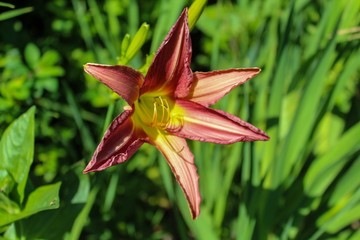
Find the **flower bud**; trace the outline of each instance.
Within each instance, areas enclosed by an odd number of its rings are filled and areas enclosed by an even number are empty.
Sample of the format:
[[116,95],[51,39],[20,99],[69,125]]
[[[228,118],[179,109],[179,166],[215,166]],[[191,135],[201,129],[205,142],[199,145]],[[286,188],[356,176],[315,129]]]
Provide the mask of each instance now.
[[195,24],[199,18],[207,2],[207,0],[195,0],[190,7],[188,13],[188,25],[190,30],[192,30]]
[[143,45],[146,39],[149,28],[149,26],[147,23],[143,23],[135,35],[128,48],[126,52],[125,57],[127,60],[131,60]]

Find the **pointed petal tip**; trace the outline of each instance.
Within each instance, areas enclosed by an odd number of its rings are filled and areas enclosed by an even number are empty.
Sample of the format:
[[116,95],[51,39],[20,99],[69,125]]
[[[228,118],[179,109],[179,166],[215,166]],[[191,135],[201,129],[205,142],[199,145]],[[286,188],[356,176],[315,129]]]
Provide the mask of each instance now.
[[270,140],[270,137],[262,130],[253,126],[250,124],[248,124],[249,127],[253,132],[254,133],[246,137],[243,141],[266,141]]
[[99,171],[98,169],[94,169],[94,164],[92,159],[87,165],[83,171],[83,174],[87,174],[91,172]]
[[[189,205],[190,212],[192,220],[195,220],[199,217],[200,213],[200,206],[196,206],[198,207],[195,209],[194,209]],[[200,196],[199,202],[201,202],[201,198]]]
[[94,67],[105,66],[109,66],[107,65],[103,65],[95,63],[87,63],[83,65],[83,67],[86,73],[87,72],[88,73],[89,68]]
[[234,68],[222,70],[217,70],[209,72],[195,72],[193,75],[193,84],[191,90],[187,96],[187,99],[201,104],[205,106],[209,106],[214,104],[233,89],[238,86],[243,84],[251,79],[260,73],[262,69],[255,67],[250,68]]
[[255,140],[256,141],[266,141],[270,140],[270,138],[267,134],[266,136],[266,133],[263,133],[260,137]]
[[138,98],[139,94],[139,90],[144,81],[144,77],[141,73],[134,69],[126,66],[118,65],[109,65],[92,63],[88,63],[84,65],[84,71],[88,74],[97,79],[119,95],[130,105]]

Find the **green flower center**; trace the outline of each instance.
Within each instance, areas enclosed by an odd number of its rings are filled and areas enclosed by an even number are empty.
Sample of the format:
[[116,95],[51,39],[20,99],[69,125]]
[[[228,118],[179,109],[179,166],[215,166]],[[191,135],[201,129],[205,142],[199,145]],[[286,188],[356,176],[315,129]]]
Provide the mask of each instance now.
[[163,96],[158,96],[142,95],[135,103],[135,114],[141,125],[145,125],[148,127],[153,127],[169,131],[176,131],[180,130],[183,125],[183,118],[181,112],[174,107],[174,103],[169,97]]

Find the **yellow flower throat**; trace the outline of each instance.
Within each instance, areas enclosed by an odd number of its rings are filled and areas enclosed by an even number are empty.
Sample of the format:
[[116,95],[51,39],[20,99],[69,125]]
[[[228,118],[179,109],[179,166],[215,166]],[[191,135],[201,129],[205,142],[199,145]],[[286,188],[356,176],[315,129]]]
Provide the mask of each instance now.
[[169,97],[163,96],[159,96],[147,95],[145,94],[138,99],[135,103],[135,114],[138,121],[143,126],[161,129],[161,130],[176,131],[180,130],[183,125],[183,115],[181,109],[175,106],[173,101]]

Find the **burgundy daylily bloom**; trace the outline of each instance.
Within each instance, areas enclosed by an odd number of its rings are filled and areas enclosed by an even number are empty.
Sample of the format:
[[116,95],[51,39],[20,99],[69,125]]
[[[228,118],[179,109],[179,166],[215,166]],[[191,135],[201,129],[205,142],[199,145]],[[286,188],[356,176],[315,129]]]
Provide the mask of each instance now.
[[84,66],[85,71],[105,84],[122,97],[129,105],[110,125],[84,172],[100,171],[111,166],[124,162],[130,158],[144,142],[154,145],[163,154],[182,189],[188,202],[193,220],[199,215],[201,198],[198,183],[198,176],[193,155],[188,147],[185,138],[195,140],[224,144],[228,144],[241,141],[269,140],[269,138],[263,131],[236,117],[221,111],[208,108],[238,85],[242,84],[259,73],[261,69],[255,68],[232,69],[208,72],[192,72],[190,68],[191,54],[191,43],[187,19],[187,9],[185,9],[161,45],[145,77],[139,72],[129,67],[117,65],[113,66],[89,63]]

